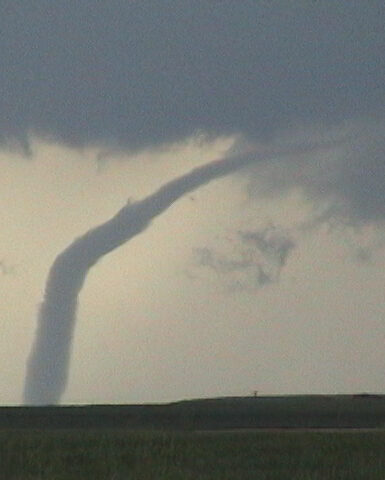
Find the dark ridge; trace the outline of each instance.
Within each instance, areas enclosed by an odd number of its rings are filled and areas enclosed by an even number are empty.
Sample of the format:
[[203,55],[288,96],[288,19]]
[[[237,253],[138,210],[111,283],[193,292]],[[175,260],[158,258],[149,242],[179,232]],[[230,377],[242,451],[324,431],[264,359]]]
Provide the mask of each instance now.
[[36,407],[22,406],[0,407],[0,429],[142,429],[199,430],[277,428],[385,428],[385,395],[364,394],[354,395],[303,395],[281,396],[232,397],[187,400],[166,404],[120,405],[47,406]]

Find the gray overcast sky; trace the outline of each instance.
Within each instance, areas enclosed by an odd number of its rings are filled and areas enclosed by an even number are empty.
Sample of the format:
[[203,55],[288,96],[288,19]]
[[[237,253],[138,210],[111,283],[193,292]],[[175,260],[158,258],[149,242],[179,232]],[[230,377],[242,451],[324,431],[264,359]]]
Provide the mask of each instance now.
[[104,259],[92,270],[82,293],[66,402],[119,402],[171,400],[183,397],[248,393],[256,388],[266,393],[325,392],[361,390],[384,391],[385,302],[384,297],[385,145],[385,7],[382,0],[298,1],[215,0],[99,1],[3,0],[0,5],[0,139],[1,197],[0,289],[3,300],[0,310],[4,325],[0,353],[4,368],[0,377],[0,403],[20,403],[25,367],[47,272],[56,255],[76,237],[113,215],[131,197],[142,198],[169,180],[230,151],[252,148],[269,154],[246,171],[218,181],[181,200],[142,235]]

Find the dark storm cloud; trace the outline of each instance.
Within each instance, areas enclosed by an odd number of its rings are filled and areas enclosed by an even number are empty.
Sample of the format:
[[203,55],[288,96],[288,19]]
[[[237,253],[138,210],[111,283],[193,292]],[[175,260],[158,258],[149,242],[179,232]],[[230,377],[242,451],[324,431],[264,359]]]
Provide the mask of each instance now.
[[[298,188],[319,208],[324,208],[324,218],[335,214],[349,222],[382,222],[385,217],[385,113],[385,9],[383,0],[324,0],[320,1],[254,0],[122,0],[100,1],[4,0],[0,7],[0,142],[10,145],[17,143],[27,154],[30,150],[29,137],[35,135],[75,146],[98,145],[105,152],[115,148],[144,149],[180,140],[197,133],[210,136],[237,134],[268,149],[290,131],[295,135],[302,131],[323,131],[336,136],[349,124],[355,126],[343,148],[332,149],[315,159],[307,154],[280,160],[270,165],[267,179],[258,189],[275,195],[284,193],[291,188]],[[317,141],[309,134],[309,142]]]
[[238,133],[265,140],[281,130],[304,124],[332,125],[346,119],[366,117],[383,118],[385,65],[384,10],[383,0],[362,1],[358,0],[287,1],[225,0],[119,0],[101,1],[4,0],[0,7],[0,91],[0,140],[8,143],[17,139],[27,151],[29,134],[38,135],[79,146],[91,143],[138,149],[178,140],[198,132],[210,135]]

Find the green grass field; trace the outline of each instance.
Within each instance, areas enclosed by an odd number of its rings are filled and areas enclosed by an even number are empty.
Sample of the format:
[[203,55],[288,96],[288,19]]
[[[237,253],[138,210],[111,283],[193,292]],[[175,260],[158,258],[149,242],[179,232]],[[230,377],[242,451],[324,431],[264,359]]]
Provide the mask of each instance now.
[[20,407],[0,407],[0,480],[235,480],[385,480],[385,395],[325,395],[266,397],[233,397],[184,401],[169,404]]
[[26,430],[0,431],[0,479],[5,480],[90,480],[290,480],[385,480],[385,431],[349,432],[268,431],[216,432],[179,432],[99,431],[59,430],[32,431]]

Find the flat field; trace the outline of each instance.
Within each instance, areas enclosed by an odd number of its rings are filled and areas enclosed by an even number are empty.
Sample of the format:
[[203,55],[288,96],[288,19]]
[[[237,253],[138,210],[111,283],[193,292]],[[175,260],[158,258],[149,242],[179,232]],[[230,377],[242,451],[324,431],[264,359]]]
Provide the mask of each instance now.
[[281,430],[265,431],[219,431],[215,432],[106,430],[26,430],[0,431],[0,479],[5,480],[222,480],[385,480],[385,430],[360,431],[355,430],[333,432],[327,431]]
[[185,401],[168,404],[19,407],[0,407],[0,480],[385,480],[385,395],[324,395],[269,397],[231,397]]

